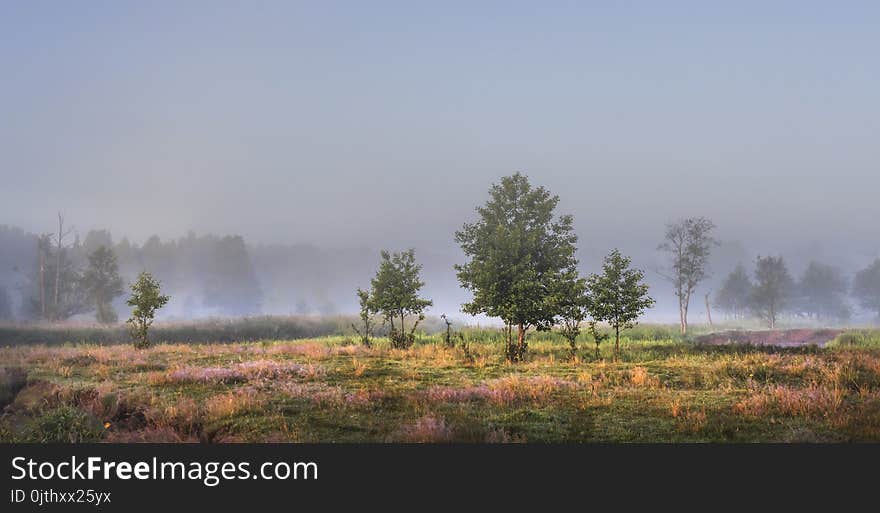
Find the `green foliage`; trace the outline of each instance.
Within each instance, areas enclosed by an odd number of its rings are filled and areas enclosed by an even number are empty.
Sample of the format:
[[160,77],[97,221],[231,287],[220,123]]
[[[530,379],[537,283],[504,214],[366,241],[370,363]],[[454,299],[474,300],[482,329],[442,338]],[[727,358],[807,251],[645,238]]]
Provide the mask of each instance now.
[[593,320],[589,322],[589,328],[590,334],[595,344],[595,356],[596,360],[600,360],[600,346],[602,342],[610,337],[609,333],[604,333],[599,330],[597,321]]
[[351,326],[360,337],[362,344],[366,347],[371,347],[371,339],[373,335],[374,323],[373,317],[377,313],[372,305],[369,292],[362,289],[358,288],[357,293],[359,300],[360,309],[359,318],[361,323],[360,327],[354,324]]
[[869,266],[856,274],[853,283],[853,294],[858,300],[862,307],[876,313],[880,318],[880,257]]
[[818,319],[834,319],[840,321],[844,321],[850,318],[852,313],[845,297],[848,290],[848,285],[846,280],[839,270],[829,265],[811,261],[797,286],[797,305],[800,311]]
[[25,428],[21,442],[36,443],[86,443],[99,441],[103,433],[102,427],[99,421],[85,412],[69,405],[62,405],[44,412],[39,416],[31,420]]
[[[419,276],[422,266],[416,263],[413,249],[398,253],[381,252],[381,260],[379,268],[371,283],[371,291],[368,303],[373,310],[382,314],[386,322],[390,323],[391,328],[389,336],[394,347],[406,349],[414,343],[416,327],[424,318],[424,310],[433,304],[432,301],[419,297],[418,293],[424,285]],[[407,333],[406,318],[414,315],[418,317]]]
[[771,329],[775,328],[779,316],[789,307],[795,284],[782,257],[760,257],[756,259],[755,284],[752,290],[751,299],[751,306],[755,314],[766,322]]
[[169,296],[160,294],[160,283],[149,273],[145,271],[139,275],[138,280],[131,286],[132,296],[127,300],[127,304],[133,308],[131,317],[127,321],[130,327],[131,336],[135,340],[134,345],[138,348],[145,348],[149,347],[148,331],[154,320],[156,311],[163,306],[170,300]]
[[751,294],[752,284],[745,267],[740,263],[736,267],[726,278],[723,283],[721,288],[716,295],[715,302],[715,306],[735,319],[742,319],[748,309]]
[[51,235],[46,234],[37,238],[37,251],[31,274],[26,275],[28,281],[24,293],[24,309],[26,316],[36,319],[56,321],[63,321],[73,316],[91,311],[94,307],[83,284],[83,276],[73,257],[79,249],[79,246],[57,248],[53,243]]
[[645,310],[653,306],[655,302],[648,294],[648,285],[643,283],[644,275],[642,271],[630,268],[630,258],[623,256],[616,248],[604,259],[602,275],[592,274],[587,281],[587,287],[590,298],[589,303],[589,311],[594,320],[607,323],[615,332],[615,359],[619,358],[620,331],[634,326]]
[[[473,293],[473,300],[463,305],[463,311],[472,315],[483,314],[502,319],[507,326],[507,356],[512,362],[524,359],[527,348],[524,335],[531,326],[546,331],[553,326],[559,312],[558,294],[563,284],[577,279],[575,252],[577,238],[572,229],[572,217],[567,215],[557,217],[553,214],[559,200],[542,187],[533,188],[525,175],[517,173],[490,187],[490,200],[483,206],[476,209],[480,219],[474,223],[466,223],[456,234],[456,239],[469,260],[464,264],[455,266],[460,284]],[[514,344],[511,335],[514,326],[518,331],[518,339]]]
[[586,289],[586,280],[579,278],[560,282],[556,297],[559,321],[559,333],[569,342],[569,358],[573,360],[577,352],[577,339],[581,333],[581,325],[588,316],[589,300]]
[[685,219],[668,225],[664,242],[657,248],[668,253],[671,261],[671,275],[665,277],[673,284],[675,293],[679,301],[681,333],[686,335],[688,322],[687,318],[690,299],[698,284],[708,276],[708,262],[712,245],[719,244],[710,234],[716,226],[708,219],[701,217]]
[[876,330],[848,330],[839,335],[826,346],[830,348],[849,348],[880,349],[880,333]]
[[112,250],[105,246],[101,246],[88,255],[89,266],[83,276],[82,281],[90,301],[97,311],[96,318],[101,324],[112,324],[117,322],[118,316],[112,305],[112,301],[123,293],[123,282],[120,276],[116,257]]

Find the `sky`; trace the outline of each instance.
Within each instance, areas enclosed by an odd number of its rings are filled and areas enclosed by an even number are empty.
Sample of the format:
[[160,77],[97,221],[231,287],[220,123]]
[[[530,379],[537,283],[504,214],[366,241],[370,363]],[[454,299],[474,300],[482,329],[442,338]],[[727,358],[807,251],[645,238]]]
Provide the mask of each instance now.
[[409,247],[457,259],[453,235],[500,177],[519,170],[560,196],[560,212],[574,214],[584,266],[595,269],[606,251],[617,246],[647,268],[657,264],[656,248],[667,222],[686,216],[710,216],[720,239],[744,244],[752,252],[783,252],[811,248],[856,266],[878,255],[880,123],[880,5],[876,2],[361,2],[76,2],[4,1],[0,13],[0,222],[39,232],[50,231],[58,210],[80,230],[102,227],[140,242],[153,233],[172,238],[188,232],[236,233],[255,243],[309,243],[327,247]]

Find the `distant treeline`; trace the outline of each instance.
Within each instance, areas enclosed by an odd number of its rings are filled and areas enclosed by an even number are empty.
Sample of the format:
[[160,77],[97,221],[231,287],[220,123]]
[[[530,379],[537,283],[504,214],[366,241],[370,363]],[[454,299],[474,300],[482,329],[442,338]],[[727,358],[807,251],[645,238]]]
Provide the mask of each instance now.
[[[132,243],[126,237],[116,242],[106,230],[91,230],[83,236],[63,227],[44,234],[29,233],[17,227],[0,226],[0,320],[26,321],[80,319],[94,319],[94,310],[80,284],[89,266],[88,256],[102,246],[110,249],[116,259],[125,290],[141,271],[147,270],[161,282],[163,291],[171,295],[171,302],[160,313],[162,319],[178,319],[252,316],[263,314],[331,315],[354,309],[354,305],[339,305],[331,298],[348,297],[352,283],[366,272],[373,258],[365,259],[362,252],[348,251],[326,252],[307,245],[250,246],[239,236],[198,235],[191,233],[177,239],[165,240],[153,235],[141,245]],[[125,305],[126,293],[114,297],[110,306],[124,318],[130,309]],[[59,284],[56,296],[56,280]]]

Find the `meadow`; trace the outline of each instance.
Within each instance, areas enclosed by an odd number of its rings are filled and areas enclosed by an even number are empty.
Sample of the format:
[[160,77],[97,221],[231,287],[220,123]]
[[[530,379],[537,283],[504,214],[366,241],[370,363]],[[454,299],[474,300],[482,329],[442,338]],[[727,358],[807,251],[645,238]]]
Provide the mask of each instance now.
[[880,441],[880,331],[846,331],[825,346],[779,347],[704,345],[679,336],[670,327],[646,325],[633,330],[622,340],[620,362],[611,361],[611,344],[605,343],[597,360],[591,340],[582,336],[576,358],[570,358],[567,343],[556,334],[531,333],[527,362],[512,364],[503,359],[500,330],[466,328],[455,347],[447,347],[442,333],[423,335],[409,350],[394,349],[381,337],[369,349],[350,336],[215,343],[161,343],[142,351],[125,344],[98,345],[86,343],[9,345],[0,349],[0,439],[5,442],[462,442],[474,443],[559,442],[827,442]]

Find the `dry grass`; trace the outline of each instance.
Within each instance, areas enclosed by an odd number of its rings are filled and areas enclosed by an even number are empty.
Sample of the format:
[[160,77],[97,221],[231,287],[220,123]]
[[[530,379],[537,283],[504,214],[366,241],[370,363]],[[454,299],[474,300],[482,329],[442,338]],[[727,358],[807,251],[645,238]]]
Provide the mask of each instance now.
[[205,442],[230,441],[458,441],[500,443],[555,441],[880,441],[880,349],[844,347],[802,352],[791,350],[704,348],[664,341],[625,344],[622,363],[588,356],[577,360],[568,359],[566,345],[532,340],[528,361],[513,365],[504,361],[497,346],[471,341],[469,352],[436,344],[417,344],[409,350],[392,349],[380,339],[372,349],[336,338],[328,341],[267,342],[202,345],[162,344],[143,351],[126,346],[18,347],[0,348],[0,385],[10,381],[6,412],[0,420],[0,432],[25,437],[28,424],[56,406],[73,406],[105,427],[103,441]]
[[660,381],[657,377],[650,375],[646,368],[641,366],[637,366],[630,370],[629,382],[634,385],[640,387],[656,388],[660,386]]
[[402,426],[396,438],[396,441],[411,443],[447,443],[454,440],[454,434],[452,429],[442,417],[438,417],[431,414],[427,414],[415,420],[413,423]]
[[739,402],[735,406],[735,410],[741,414],[756,417],[760,417],[773,414],[777,415],[830,417],[836,415],[844,405],[844,393],[841,388],[812,385],[805,388],[796,388],[784,386],[770,386],[763,390],[751,393],[748,397]]

